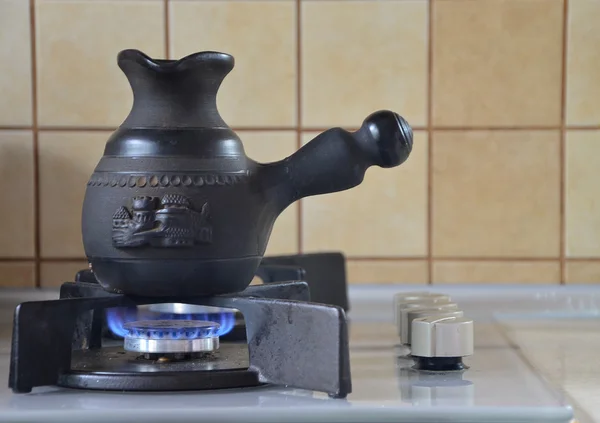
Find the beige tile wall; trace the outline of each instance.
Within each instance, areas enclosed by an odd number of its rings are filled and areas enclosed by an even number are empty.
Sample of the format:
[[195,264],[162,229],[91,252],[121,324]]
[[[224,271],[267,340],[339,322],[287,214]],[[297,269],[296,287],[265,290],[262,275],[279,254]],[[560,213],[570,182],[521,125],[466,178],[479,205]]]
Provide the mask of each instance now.
[[222,116],[240,133],[250,157],[267,162],[289,155],[321,130],[334,126],[357,128],[367,113],[386,107],[403,114],[415,128],[415,148],[409,161],[398,169],[369,169],[363,185],[347,192],[308,198],[286,210],[277,222],[267,253],[273,254],[335,250],[346,252],[351,283],[600,283],[600,69],[600,0],[0,0],[0,179],[5,209],[0,224],[0,287],[56,286],[86,265],[81,244],[80,211],[85,184],[112,130],[124,119],[133,101],[127,82],[116,64],[116,54],[124,48],[137,48],[152,56],[176,58],[200,50],[221,50],[235,55],[237,65],[222,87],[218,100]]

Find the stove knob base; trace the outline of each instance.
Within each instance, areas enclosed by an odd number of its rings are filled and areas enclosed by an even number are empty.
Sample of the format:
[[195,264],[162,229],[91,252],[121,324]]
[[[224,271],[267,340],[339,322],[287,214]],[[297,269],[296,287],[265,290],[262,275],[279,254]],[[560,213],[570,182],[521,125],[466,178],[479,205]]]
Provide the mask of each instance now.
[[422,371],[445,372],[466,370],[468,367],[463,362],[462,357],[424,357],[412,356],[415,362],[413,369]]

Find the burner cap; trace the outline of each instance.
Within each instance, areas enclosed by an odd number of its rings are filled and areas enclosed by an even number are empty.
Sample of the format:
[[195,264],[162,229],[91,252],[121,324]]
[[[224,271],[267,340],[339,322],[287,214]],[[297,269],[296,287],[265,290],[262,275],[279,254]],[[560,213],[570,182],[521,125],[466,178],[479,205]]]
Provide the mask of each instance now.
[[124,350],[133,351],[149,354],[159,353],[170,354],[187,353],[210,352],[219,348],[219,339],[216,334],[220,324],[214,322],[195,320],[149,320],[147,321],[136,321],[127,323],[123,326],[127,332],[124,341]]

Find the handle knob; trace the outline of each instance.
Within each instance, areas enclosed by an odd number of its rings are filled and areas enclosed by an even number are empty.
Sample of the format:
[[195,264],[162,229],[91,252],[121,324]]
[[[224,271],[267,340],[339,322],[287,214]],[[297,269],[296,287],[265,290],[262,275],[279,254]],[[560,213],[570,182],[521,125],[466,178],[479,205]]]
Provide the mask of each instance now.
[[396,113],[387,110],[383,110],[371,114],[364,120],[362,126],[357,132],[357,137],[362,140],[364,147],[372,152],[373,156],[373,164],[385,168],[394,167],[404,162],[409,156],[412,150],[413,142],[413,134],[412,129],[406,120]]
[[463,368],[462,357],[473,355],[473,320],[462,317],[429,316],[412,320],[412,355],[417,360],[416,368],[431,370],[455,370]]

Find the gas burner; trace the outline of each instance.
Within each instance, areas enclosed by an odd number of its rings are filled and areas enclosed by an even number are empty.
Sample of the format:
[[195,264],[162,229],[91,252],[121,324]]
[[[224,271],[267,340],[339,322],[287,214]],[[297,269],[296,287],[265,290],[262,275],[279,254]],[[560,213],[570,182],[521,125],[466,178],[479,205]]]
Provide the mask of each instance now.
[[[240,293],[205,297],[141,297],[110,293],[104,290],[89,270],[79,272],[74,283],[66,282],[61,287],[59,300],[21,303],[15,311],[11,355],[9,385],[15,393],[26,393],[39,386],[54,385],[72,388],[123,391],[172,391],[254,387],[265,384],[282,385],[327,393],[332,397],[342,398],[351,392],[351,383],[346,316],[347,300],[344,260],[342,254],[328,253],[270,258],[259,269],[258,274],[265,284],[250,286]],[[315,286],[314,302],[309,301],[309,286]],[[39,359],[39,351],[44,351],[44,360]],[[118,323],[110,319],[120,317]]]
[[148,309],[149,311],[168,314],[184,315],[205,314],[217,314],[229,311],[216,307],[203,306],[181,303],[163,303],[161,304],[153,304],[146,306],[140,306]]
[[219,339],[217,335],[220,325],[216,322],[193,320],[148,320],[125,323],[124,328],[126,332],[124,343],[124,350],[143,353],[146,359],[169,358],[185,359],[187,355],[194,358],[197,354],[216,351],[219,347]]

